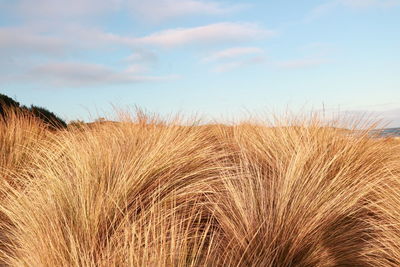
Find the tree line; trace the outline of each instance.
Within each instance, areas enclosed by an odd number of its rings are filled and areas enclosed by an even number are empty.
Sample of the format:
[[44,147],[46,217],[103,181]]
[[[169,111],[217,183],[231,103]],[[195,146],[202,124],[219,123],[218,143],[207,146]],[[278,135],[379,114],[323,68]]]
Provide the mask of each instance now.
[[19,102],[8,96],[0,93],[0,117],[6,118],[7,114],[6,110],[12,108],[23,112],[27,112],[31,114],[35,117],[39,119],[49,126],[49,128],[55,129],[59,129],[66,128],[67,126],[66,122],[55,114],[47,109],[43,107],[32,105],[29,107],[20,104]]

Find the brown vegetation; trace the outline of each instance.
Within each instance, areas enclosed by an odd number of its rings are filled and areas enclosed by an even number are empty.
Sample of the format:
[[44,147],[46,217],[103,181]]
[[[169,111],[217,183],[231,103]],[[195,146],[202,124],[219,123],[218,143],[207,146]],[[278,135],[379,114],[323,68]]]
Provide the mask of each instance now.
[[29,116],[15,113],[6,120],[0,121],[1,170],[0,237],[0,258],[6,266],[400,266],[400,143],[368,137],[367,131],[352,134],[334,127],[324,127],[316,120],[291,123],[302,127],[269,127],[247,123],[234,126],[214,125],[200,127],[166,123],[139,115],[138,119],[119,123],[99,123],[86,126],[74,127],[54,133]]

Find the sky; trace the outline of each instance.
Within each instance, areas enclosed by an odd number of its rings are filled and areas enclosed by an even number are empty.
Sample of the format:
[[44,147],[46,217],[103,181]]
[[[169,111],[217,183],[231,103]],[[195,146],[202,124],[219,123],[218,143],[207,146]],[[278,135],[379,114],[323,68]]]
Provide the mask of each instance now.
[[125,109],[137,106],[154,113],[196,115],[214,119],[238,118],[253,113],[258,114],[323,110],[347,115],[368,114],[384,120],[387,126],[400,127],[400,0],[318,0],[282,1],[151,0],[0,0],[0,93],[6,94],[26,105],[34,104],[45,107],[67,120],[89,120],[104,114],[111,114],[115,107]]

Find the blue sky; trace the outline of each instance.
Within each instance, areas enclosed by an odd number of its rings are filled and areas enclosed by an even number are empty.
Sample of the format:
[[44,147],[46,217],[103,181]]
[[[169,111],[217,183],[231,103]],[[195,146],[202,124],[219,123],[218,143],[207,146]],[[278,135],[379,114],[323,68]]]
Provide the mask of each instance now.
[[356,0],[248,1],[158,0],[0,0],[0,92],[11,96],[26,105],[34,104],[46,107],[67,119],[88,119],[104,113],[112,113],[112,105],[124,108],[135,105],[160,114],[180,112],[184,114],[199,114],[211,118],[237,118],[248,113],[319,110],[324,106],[327,111],[355,114],[367,113],[391,122],[390,126],[400,126],[400,0]]

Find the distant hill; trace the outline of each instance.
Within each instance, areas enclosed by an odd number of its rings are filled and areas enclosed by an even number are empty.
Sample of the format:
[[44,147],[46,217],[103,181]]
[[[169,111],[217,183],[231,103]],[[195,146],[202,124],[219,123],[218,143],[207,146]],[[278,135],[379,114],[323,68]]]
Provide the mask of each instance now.
[[377,134],[381,137],[400,137],[400,128],[386,128],[382,129],[377,129],[372,131],[373,134]]
[[20,103],[8,96],[0,93],[0,117],[6,118],[7,114],[6,109],[16,109],[22,112],[27,112],[39,119],[49,126],[49,128],[53,129],[57,129],[66,128],[67,126],[66,122],[59,117],[55,114],[45,108],[33,105],[29,107],[22,105],[21,107]]

